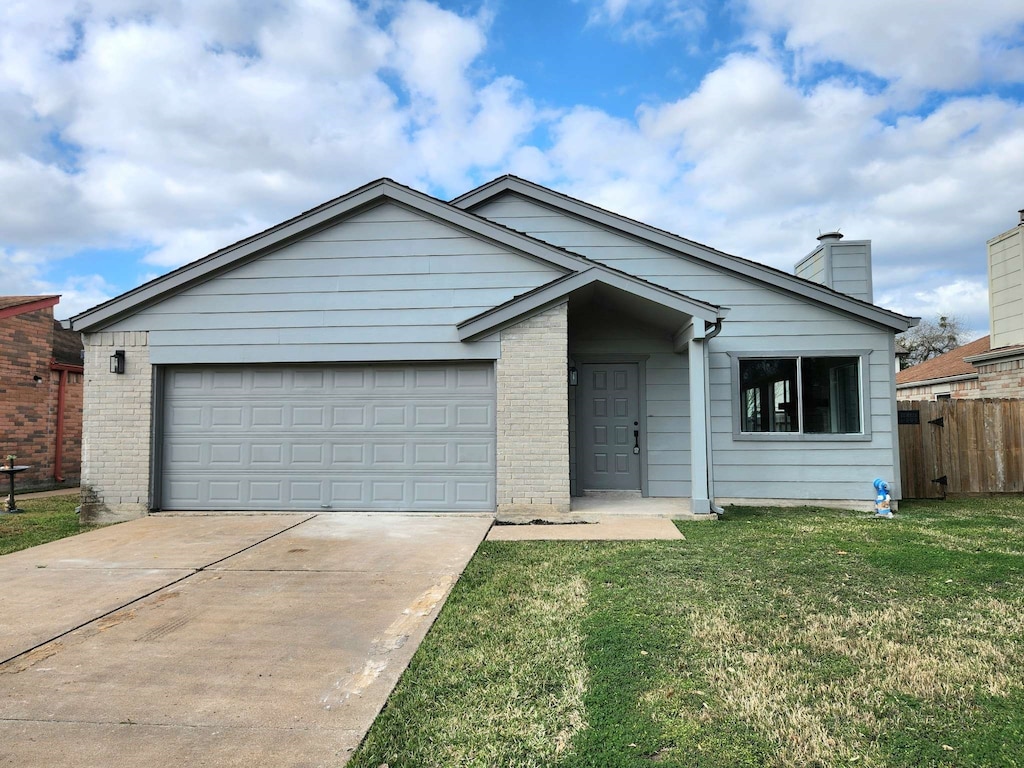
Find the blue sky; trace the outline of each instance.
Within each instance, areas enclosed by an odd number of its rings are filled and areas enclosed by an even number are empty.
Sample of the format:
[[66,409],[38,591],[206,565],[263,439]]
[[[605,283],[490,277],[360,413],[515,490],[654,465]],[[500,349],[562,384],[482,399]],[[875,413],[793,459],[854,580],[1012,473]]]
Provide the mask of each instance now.
[[909,315],[958,314],[976,334],[987,331],[985,241],[1015,225],[1024,197],[1024,6],[1017,0],[862,0],[855,4],[799,0],[734,0],[724,3],[675,0],[579,0],[551,1],[299,0],[292,2],[149,0],[52,0],[45,4],[7,3],[0,10],[0,262],[6,294],[62,293],[57,316],[68,316],[382,175],[447,199],[507,171],[736,254],[789,271],[822,231],[840,228],[848,237],[873,240],[876,302]]

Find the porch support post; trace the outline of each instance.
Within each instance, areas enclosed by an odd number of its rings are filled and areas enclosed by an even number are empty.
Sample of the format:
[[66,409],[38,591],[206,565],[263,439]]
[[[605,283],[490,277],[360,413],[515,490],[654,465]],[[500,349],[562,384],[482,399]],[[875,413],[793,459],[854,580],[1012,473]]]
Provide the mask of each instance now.
[[688,348],[690,427],[690,451],[692,512],[696,514],[709,514],[711,510],[708,476],[708,433],[709,427],[706,403],[707,391],[707,378],[705,330],[703,321],[695,321],[690,330],[687,344]]

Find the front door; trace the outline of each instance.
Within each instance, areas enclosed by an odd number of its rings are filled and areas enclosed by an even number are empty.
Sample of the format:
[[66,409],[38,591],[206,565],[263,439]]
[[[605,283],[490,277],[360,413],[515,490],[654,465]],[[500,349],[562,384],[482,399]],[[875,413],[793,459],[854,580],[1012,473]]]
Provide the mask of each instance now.
[[637,490],[641,489],[640,474],[640,447],[639,384],[638,363],[598,363],[581,365],[577,399],[577,468],[579,475],[578,487],[582,490]]

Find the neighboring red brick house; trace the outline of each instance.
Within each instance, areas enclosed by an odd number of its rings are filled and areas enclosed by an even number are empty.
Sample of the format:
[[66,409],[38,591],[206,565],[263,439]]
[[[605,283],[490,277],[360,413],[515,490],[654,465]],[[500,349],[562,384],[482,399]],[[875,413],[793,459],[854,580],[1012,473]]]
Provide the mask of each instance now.
[[939,356],[899,372],[896,379],[897,400],[922,400],[988,398],[1024,399],[1024,345],[1007,346],[991,349],[991,336],[984,336]]
[[0,459],[10,454],[17,455],[17,463],[32,467],[18,477],[18,488],[27,488],[58,485],[77,485],[80,479],[83,387],[82,347],[81,334],[63,329],[54,319],[53,308],[59,301],[60,296],[0,296]]
[[979,369],[964,359],[990,351],[990,336],[985,336],[940,355],[898,372],[896,378],[897,400],[923,400],[975,398],[994,395],[982,393],[979,383]]

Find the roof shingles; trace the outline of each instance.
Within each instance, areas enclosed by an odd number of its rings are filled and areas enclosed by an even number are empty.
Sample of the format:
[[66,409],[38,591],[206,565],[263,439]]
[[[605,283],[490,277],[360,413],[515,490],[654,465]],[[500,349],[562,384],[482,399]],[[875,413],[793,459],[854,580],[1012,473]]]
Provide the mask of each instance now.
[[956,376],[977,374],[977,369],[971,363],[965,362],[964,358],[984,353],[990,350],[990,336],[985,336],[950,351],[897,373],[896,380],[897,386],[907,386],[924,382]]

